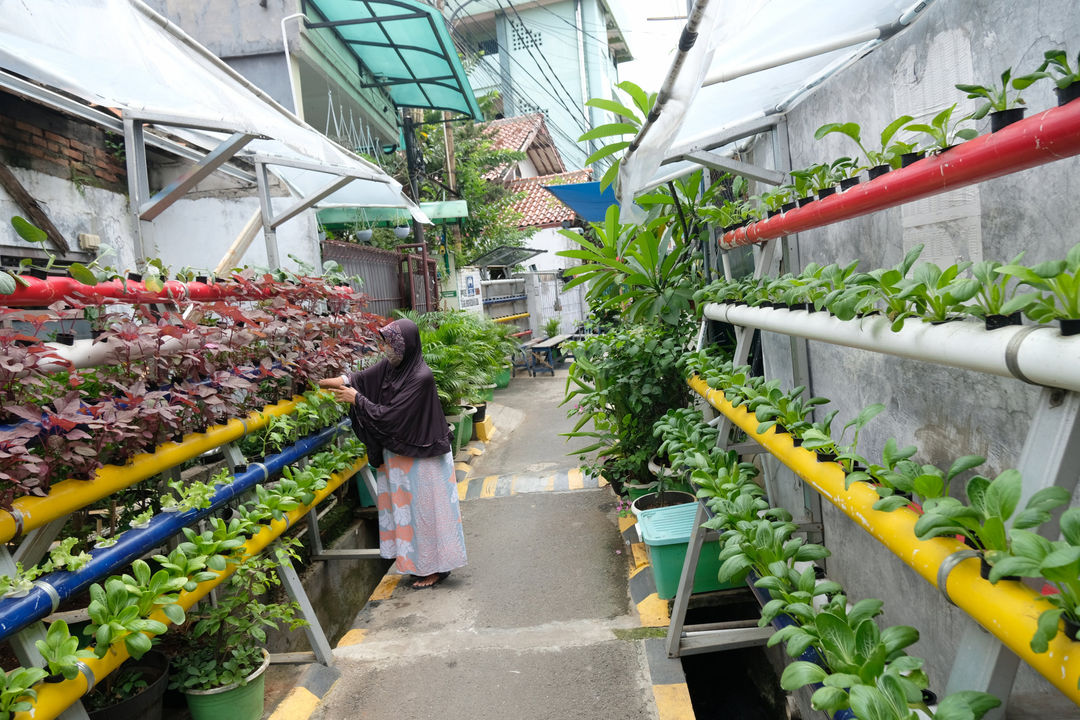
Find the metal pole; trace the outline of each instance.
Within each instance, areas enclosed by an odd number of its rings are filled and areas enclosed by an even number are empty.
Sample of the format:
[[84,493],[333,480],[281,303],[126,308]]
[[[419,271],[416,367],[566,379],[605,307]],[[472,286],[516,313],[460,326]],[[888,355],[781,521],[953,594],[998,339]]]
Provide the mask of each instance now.
[[[415,131],[415,124],[406,110],[402,114],[408,177],[409,184],[413,200],[419,205],[420,200],[418,179],[419,167],[419,158],[416,146]],[[423,225],[414,219],[413,226],[414,242],[421,244],[425,243]]]

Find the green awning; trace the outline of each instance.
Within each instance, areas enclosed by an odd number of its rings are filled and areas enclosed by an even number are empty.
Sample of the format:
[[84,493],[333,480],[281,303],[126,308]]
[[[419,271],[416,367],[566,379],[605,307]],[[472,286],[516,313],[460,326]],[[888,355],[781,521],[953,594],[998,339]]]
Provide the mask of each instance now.
[[306,26],[310,28],[329,28],[376,79],[366,87],[386,87],[397,107],[446,110],[476,119],[482,116],[442,16],[438,10],[415,0],[302,0],[302,9],[307,17]]
[[[332,230],[348,227],[356,227],[394,226],[409,224],[412,218],[408,211],[400,208],[378,207],[330,207],[317,210],[317,214],[319,225]],[[465,199],[439,202],[420,202],[420,208],[436,225],[451,222],[468,216],[468,207]]]

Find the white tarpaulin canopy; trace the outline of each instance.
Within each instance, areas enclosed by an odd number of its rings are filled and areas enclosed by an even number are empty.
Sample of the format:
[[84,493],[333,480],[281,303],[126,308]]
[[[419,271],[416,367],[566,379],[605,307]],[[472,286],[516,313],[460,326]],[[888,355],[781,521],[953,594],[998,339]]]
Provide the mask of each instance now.
[[724,146],[724,133],[771,114],[785,112],[826,78],[908,25],[932,0],[704,0],[696,0],[687,25],[697,24],[698,39],[689,50],[676,56],[658,99],[659,117],[644,126],[622,160],[617,192],[626,222],[640,212],[631,199],[673,173],[674,167],[661,164],[688,148],[712,149]]
[[[372,179],[358,179],[323,200],[327,204],[409,208],[418,221],[429,222],[422,212],[401,192],[401,186],[378,167],[339,146],[289,112],[139,0],[0,0],[0,68],[100,106],[188,120],[194,125],[221,124],[267,137],[250,142],[236,157],[253,154],[325,165],[332,175],[337,168],[364,174]],[[310,195],[328,183],[327,173],[270,164],[270,168],[296,195]],[[170,128],[170,132],[210,151],[230,134]]]

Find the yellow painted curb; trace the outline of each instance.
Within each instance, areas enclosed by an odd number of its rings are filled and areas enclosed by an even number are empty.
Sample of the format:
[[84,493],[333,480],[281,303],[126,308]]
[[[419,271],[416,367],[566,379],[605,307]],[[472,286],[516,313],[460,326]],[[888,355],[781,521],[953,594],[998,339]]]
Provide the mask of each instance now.
[[619,528],[619,532],[622,533],[635,524],[636,524],[636,518],[632,515],[628,516],[620,516],[618,519]]
[[470,445],[465,448],[465,450],[467,453],[475,457],[483,454],[485,450],[474,446]]
[[495,475],[490,475],[492,476],[485,477],[483,481],[480,496],[482,498],[490,498],[494,497],[499,477]]
[[635,569],[643,567],[650,564],[645,543],[631,543],[632,557]]
[[466,497],[469,485],[469,479],[467,478],[457,483],[457,488],[459,501],[464,501]]
[[345,633],[339,641],[337,645],[338,648],[346,647],[359,644],[364,640],[369,630],[361,628],[354,628]]
[[636,605],[641,623],[642,627],[666,627],[670,625],[670,616],[668,608],[668,602],[659,598],[656,593],[652,593]]
[[570,490],[579,490],[584,488],[584,477],[580,468],[573,468],[568,471],[568,481]]
[[486,417],[481,423],[474,423],[474,433],[478,441],[486,443],[490,442],[495,432],[495,428],[492,420],[490,417]]
[[466,471],[466,474],[470,469],[469,463],[463,462],[455,462],[454,466],[456,470]]
[[320,702],[320,698],[316,696],[304,687],[295,687],[278,706],[268,720],[303,720],[311,715]]
[[382,580],[369,597],[369,601],[379,601],[389,599],[401,580],[402,576],[395,574],[387,574]]
[[658,685],[652,686],[655,701],[660,720],[696,720],[687,686],[684,682],[680,684]]

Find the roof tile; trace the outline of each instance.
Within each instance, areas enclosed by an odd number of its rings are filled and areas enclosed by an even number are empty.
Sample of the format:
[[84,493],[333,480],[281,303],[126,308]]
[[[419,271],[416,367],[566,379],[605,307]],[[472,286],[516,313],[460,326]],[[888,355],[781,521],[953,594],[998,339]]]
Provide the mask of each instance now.
[[512,207],[522,215],[518,227],[549,227],[574,218],[576,213],[543,188],[546,186],[587,182],[591,179],[592,169],[586,169],[561,173],[520,179],[509,182],[506,186],[513,192],[525,191],[526,195]]

